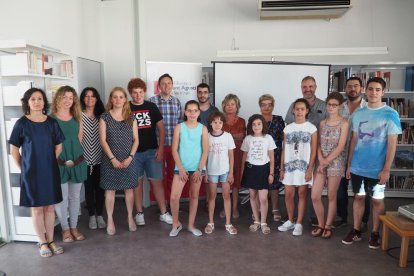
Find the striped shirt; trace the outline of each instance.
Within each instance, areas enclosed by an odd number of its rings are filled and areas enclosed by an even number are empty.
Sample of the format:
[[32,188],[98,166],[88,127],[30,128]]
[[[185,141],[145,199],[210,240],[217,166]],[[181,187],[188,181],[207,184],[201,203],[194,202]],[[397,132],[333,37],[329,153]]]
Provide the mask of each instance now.
[[162,115],[165,129],[165,146],[172,146],[172,141],[174,129],[177,124],[182,122],[182,113],[181,104],[178,98],[171,96],[166,100],[159,95],[157,95],[150,98],[149,101],[155,103],[159,109]]
[[82,112],[83,134],[82,145],[84,152],[84,157],[88,165],[95,165],[101,163],[102,152],[102,148],[100,144],[99,137],[99,118],[94,117],[92,118],[88,117],[85,113]]

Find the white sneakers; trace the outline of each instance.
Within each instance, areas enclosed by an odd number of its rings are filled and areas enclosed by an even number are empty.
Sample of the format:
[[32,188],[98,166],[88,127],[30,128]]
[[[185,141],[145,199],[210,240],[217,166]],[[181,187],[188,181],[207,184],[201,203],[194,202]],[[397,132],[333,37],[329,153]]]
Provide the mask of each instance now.
[[160,215],[159,218],[159,220],[166,223],[171,225],[173,222],[173,220],[171,214],[169,212],[165,212],[165,213]]
[[293,229],[292,235],[297,236],[301,236],[303,232],[303,226],[300,224],[295,224],[294,231]]
[[[173,221],[171,214],[169,212],[165,212],[165,213],[160,215],[159,218],[159,220],[168,224],[171,225]],[[146,224],[145,223],[144,213],[137,213],[135,217],[135,221],[138,226],[142,226]]]
[[89,228],[94,230],[95,229],[99,228],[100,229],[106,228],[106,224],[102,216],[90,216],[89,221]]
[[93,215],[94,216],[90,216],[89,221],[89,228],[92,229],[97,229],[97,220],[95,216]]
[[145,225],[144,213],[140,212],[142,213],[137,213],[135,217],[135,221],[138,226],[142,226]]
[[283,232],[294,229],[295,228],[295,224],[293,223],[289,220],[288,220],[285,222],[280,226],[278,228],[279,231]]
[[182,229],[182,225],[181,224],[176,228],[174,230],[174,228],[170,231],[169,236],[172,237],[176,237],[178,234]]
[[292,235],[297,236],[301,236],[303,232],[303,226],[300,224],[295,224],[288,220],[280,226],[278,228],[279,231],[283,232],[294,229],[293,230]]
[[107,227],[107,226],[102,216],[98,216],[96,217],[97,223],[97,225],[99,229],[103,229]]

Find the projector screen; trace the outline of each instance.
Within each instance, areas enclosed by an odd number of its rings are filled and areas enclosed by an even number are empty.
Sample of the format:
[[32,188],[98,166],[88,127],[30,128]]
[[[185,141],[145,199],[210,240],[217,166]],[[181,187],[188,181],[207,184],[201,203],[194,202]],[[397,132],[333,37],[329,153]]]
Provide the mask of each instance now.
[[271,94],[275,99],[275,105],[273,114],[280,115],[284,118],[291,103],[297,99],[302,97],[301,86],[301,80],[306,76],[313,76],[316,80],[317,85],[316,96],[324,101],[328,94],[330,65],[301,64],[281,63],[214,62],[214,77],[215,89],[214,100],[215,106],[221,110],[221,103],[225,96],[230,93],[235,94],[240,98],[241,108],[238,115],[247,121],[250,116],[256,113],[260,113],[258,102],[259,97],[264,94]]

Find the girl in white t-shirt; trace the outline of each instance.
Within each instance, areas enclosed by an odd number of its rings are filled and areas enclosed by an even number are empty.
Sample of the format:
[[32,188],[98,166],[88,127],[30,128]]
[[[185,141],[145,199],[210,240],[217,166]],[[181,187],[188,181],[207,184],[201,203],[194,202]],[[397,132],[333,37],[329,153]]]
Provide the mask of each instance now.
[[[250,202],[255,220],[253,224],[249,226],[250,231],[254,232],[261,228],[263,234],[270,234],[270,229],[266,222],[268,209],[268,187],[273,183],[274,177],[274,150],[276,147],[275,143],[272,137],[267,134],[267,123],[262,115],[256,114],[250,117],[248,121],[247,130],[248,135],[243,141],[241,148],[243,152],[242,163],[242,186],[248,188],[249,188]],[[260,217],[257,202],[257,196],[259,196],[260,208]]]
[[208,134],[208,145],[209,143],[207,170],[205,179],[209,184],[208,193],[209,191],[208,202],[209,222],[204,230],[206,234],[211,234],[215,228],[214,223],[214,217],[215,201],[217,193],[217,186],[219,182],[222,187],[222,194],[224,202],[224,208],[226,221],[225,228],[228,233],[232,235],[237,234],[237,229],[232,225],[230,220],[231,214],[231,209],[230,188],[234,182],[233,171],[234,160],[233,149],[235,148],[235,144],[231,134],[222,130],[223,125],[225,122],[225,115],[218,110],[210,115],[208,120],[213,130]]
[[[306,201],[306,197],[308,185],[312,185],[312,177],[317,149],[317,128],[311,123],[306,120],[310,110],[310,106],[306,99],[300,98],[295,101],[293,105],[293,113],[295,118],[294,122],[285,127],[281,162],[280,179],[285,186],[285,202],[288,215],[288,220],[282,225],[278,227],[278,230],[283,232],[293,229],[293,236],[301,236],[303,231],[302,223],[305,211]],[[296,225],[294,222],[294,210],[295,206],[294,199],[296,186],[298,189],[299,200],[298,207],[298,215]]]

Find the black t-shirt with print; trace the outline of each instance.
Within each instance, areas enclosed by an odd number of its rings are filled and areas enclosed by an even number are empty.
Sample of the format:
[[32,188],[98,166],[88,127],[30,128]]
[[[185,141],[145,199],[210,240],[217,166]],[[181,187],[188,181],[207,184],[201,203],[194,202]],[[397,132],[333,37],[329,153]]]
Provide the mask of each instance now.
[[156,124],[163,119],[163,118],[157,106],[153,103],[148,101],[144,101],[143,105],[138,105],[130,103],[131,111],[134,117],[137,122],[139,137],[139,143],[138,152],[143,152],[149,149],[155,149],[158,147],[158,143],[156,129]]

